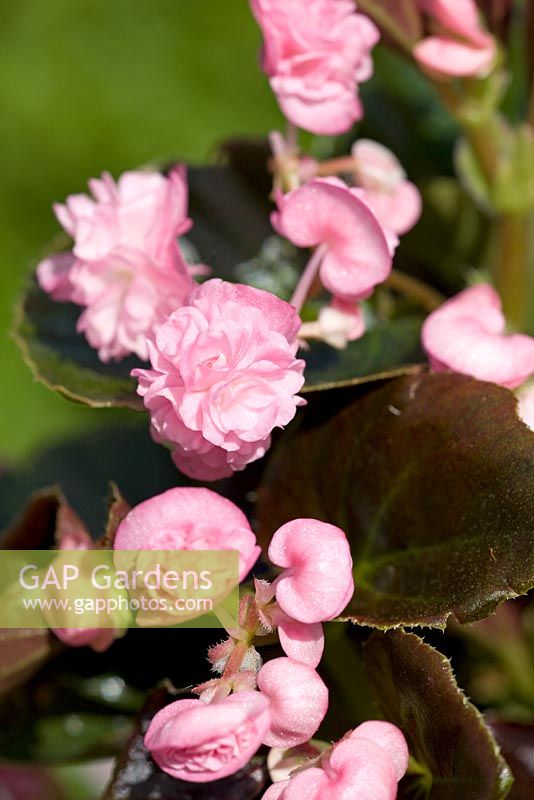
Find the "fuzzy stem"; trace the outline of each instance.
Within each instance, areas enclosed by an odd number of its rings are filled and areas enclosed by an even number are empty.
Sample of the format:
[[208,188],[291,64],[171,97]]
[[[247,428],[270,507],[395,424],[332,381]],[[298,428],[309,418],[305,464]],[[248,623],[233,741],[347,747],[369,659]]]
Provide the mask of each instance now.
[[290,302],[299,314],[304,304],[314,282],[322,261],[326,253],[327,245],[321,245],[315,249],[309,260],[297,284]]

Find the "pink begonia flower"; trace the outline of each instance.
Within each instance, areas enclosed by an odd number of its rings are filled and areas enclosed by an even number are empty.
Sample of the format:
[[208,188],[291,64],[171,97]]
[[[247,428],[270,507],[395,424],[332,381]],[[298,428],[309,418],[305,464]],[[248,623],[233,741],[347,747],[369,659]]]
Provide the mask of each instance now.
[[354,341],[362,337],[365,332],[365,322],[362,307],[358,304],[345,302],[334,297],[329,304],[322,307],[316,321],[303,323],[298,335],[302,339],[318,339],[337,349],[344,349],[350,341]]
[[528,427],[534,431],[534,385],[528,384],[520,389],[517,393],[518,399],[518,415]]
[[371,50],[381,38],[378,29],[368,17],[355,13],[357,7],[351,0],[251,0],[252,9],[264,37],[262,65],[283,112],[290,122],[316,134],[335,135],[344,133],[364,114],[358,94],[358,85],[371,77],[373,69]]
[[276,783],[263,795],[263,800],[322,800],[387,800],[394,800],[397,795],[397,779],[392,759],[386,751],[370,739],[360,738],[349,739],[344,738],[333,747],[331,751],[322,757],[319,766],[314,766],[297,773],[288,780]]
[[308,741],[315,733],[323,720],[328,708],[328,690],[317,672],[309,666],[285,657],[281,657],[267,662],[258,673],[257,680],[259,691],[269,699],[270,726],[263,738],[263,743],[270,747],[292,747]]
[[193,286],[192,277],[179,248],[177,238],[192,226],[187,214],[187,187],[184,169],[176,168],[167,177],[155,172],[128,172],[122,175],[117,184],[106,174],[89,182],[94,198],[82,194],[69,196],[65,205],[56,204],[55,211],[58,219],[74,241],[72,253],[59,253],[44,259],[36,269],[40,287],[58,301],[70,301],[85,308],[77,323],[77,331],[83,333],[102,361],[116,360],[135,352],[143,361],[148,359],[147,336],[152,334],[154,327],[185,302]]
[[497,50],[494,38],[482,28],[475,0],[420,0],[421,7],[440,24],[440,30],[437,35],[429,36],[422,40],[414,47],[413,54],[418,62],[436,76],[461,77],[484,76],[489,72],[495,60]]
[[502,312],[500,299],[494,288],[487,284],[480,284],[467,289],[443,304],[426,319],[422,329],[422,345],[429,357],[431,368],[436,372],[448,370],[472,376],[480,380],[496,383],[509,388],[515,388],[527,380],[534,372],[534,338],[521,334],[505,335],[505,319]]
[[396,156],[389,149],[378,143],[364,138],[355,142],[351,150],[355,163],[355,175],[359,186],[364,189],[369,206],[381,224],[400,235],[409,231],[416,223],[420,217],[422,209],[422,199],[419,191],[415,185],[406,179],[406,174]]
[[152,720],[144,739],[145,746],[163,771],[177,779],[199,783],[213,781],[235,773],[245,765],[259,748],[270,724],[269,699],[258,691],[244,691],[229,696],[218,702],[208,704],[196,699],[185,699],[174,702],[159,711]]
[[358,300],[369,296],[376,285],[381,283],[389,276],[392,265],[392,254],[386,233],[362,197],[357,196],[358,190],[351,190],[337,178],[313,180],[286,195],[279,194],[277,198],[278,210],[272,216],[273,227],[297,247],[322,247],[324,252],[319,273],[322,283],[332,294],[345,300]]
[[58,220],[74,241],[73,252],[76,258],[85,261],[103,261],[118,247],[138,250],[158,260],[170,242],[187,232],[192,224],[187,215],[188,194],[184,167],[176,167],[166,177],[159,172],[145,171],[133,171],[124,173],[116,183],[108,173],[104,173],[100,179],[90,179],[89,186],[94,198],[83,194],[69,196],[65,204],[55,204],[54,209]]
[[266,291],[213,279],[194,289],[188,304],[177,310],[156,330],[155,341],[148,344],[152,369],[137,369],[131,373],[139,379],[138,391],[151,415],[151,429],[154,440],[172,445],[174,462],[183,473],[200,480],[214,480],[231,474],[264,455],[269,447],[273,428],[287,426],[304,400],[296,396],[303,384],[304,361],[296,359],[300,320],[293,307]]
[[236,550],[239,554],[239,580],[243,580],[256,561],[261,551],[246,517],[234,503],[206,488],[186,487],[176,487],[142,502],[130,511],[118,527],[114,543],[114,549],[127,551],[140,550]]
[[348,603],[354,591],[354,584],[350,548],[344,532],[338,527],[313,519],[297,519],[283,525],[273,536],[268,551],[269,559],[284,570],[276,580],[276,600],[283,611],[291,617],[305,623],[321,622],[333,619],[341,613]]

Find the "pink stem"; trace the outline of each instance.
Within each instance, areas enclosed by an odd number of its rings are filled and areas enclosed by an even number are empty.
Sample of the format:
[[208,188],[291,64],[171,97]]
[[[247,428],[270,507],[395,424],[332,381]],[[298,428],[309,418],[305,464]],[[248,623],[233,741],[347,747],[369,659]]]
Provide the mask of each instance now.
[[324,244],[317,247],[308,262],[297,284],[291,299],[290,303],[294,306],[298,313],[300,313],[313,284],[328,247]]

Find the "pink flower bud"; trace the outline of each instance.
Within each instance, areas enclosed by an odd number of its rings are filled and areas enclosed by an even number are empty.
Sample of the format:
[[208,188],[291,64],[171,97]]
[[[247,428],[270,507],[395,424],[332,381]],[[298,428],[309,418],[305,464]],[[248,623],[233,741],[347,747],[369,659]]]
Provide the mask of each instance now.
[[239,579],[243,580],[258,558],[260,551],[247,519],[240,509],[229,500],[206,488],[176,487],[142,502],[129,512],[118,528],[114,544],[114,550],[235,550],[239,551]]
[[355,160],[355,171],[358,184],[364,189],[368,204],[382,226],[388,228],[401,235],[409,231],[419,219],[422,209],[422,200],[418,189],[406,179],[406,175],[398,160],[392,152],[382,145],[371,140],[361,139],[353,144],[352,154]]
[[161,769],[173,777],[182,780],[201,783],[216,780],[235,773],[245,765],[258,749],[270,725],[269,704],[268,698],[255,691],[243,691],[225,698],[220,702],[208,704],[196,699],[185,699],[172,703],[157,713],[151,722],[144,740],[145,745]]
[[351,740],[361,738],[371,740],[381,747],[391,757],[395,770],[396,776],[398,782],[404,776],[408,767],[409,755],[407,744],[404,736],[400,729],[391,723],[384,721],[369,720],[360,725],[345,737]]
[[311,623],[333,619],[343,611],[353,594],[354,586],[350,548],[344,532],[335,526],[312,519],[296,519],[282,526],[273,536],[268,553],[270,561],[285,569],[276,581],[276,598],[279,605],[286,614],[300,622]]
[[369,79],[373,73],[370,52],[379,39],[379,31],[368,17],[355,13],[353,0],[315,0],[311,3],[307,0],[251,0],[252,9],[264,35],[263,66],[283,112],[292,123],[317,134],[336,135],[346,131],[364,114],[358,95],[358,84]]
[[365,334],[365,322],[361,306],[356,303],[348,303],[334,298],[331,303],[321,309],[315,322],[304,323],[301,327],[298,337],[306,339],[320,339],[336,349],[344,349],[350,341],[355,341]]
[[277,199],[279,211],[272,216],[272,223],[278,232],[299,247],[310,247],[323,246],[326,250],[319,272],[323,285],[333,294],[344,299],[357,300],[369,295],[376,285],[384,281],[391,271],[392,258],[386,234],[366,203],[337,178],[315,179],[286,195],[279,195]]
[[264,455],[270,445],[272,428],[286,426],[304,401],[296,395],[304,383],[303,375],[304,362],[295,358],[298,347],[297,338],[300,320],[293,307],[268,292],[213,279],[195,289],[187,305],[177,310],[157,330],[155,340],[149,347],[152,369],[132,371],[139,380],[138,391],[150,413],[153,438],[172,445],[175,464],[186,474],[197,479],[212,480],[229,475]]
[[307,741],[315,734],[325,715],[328,707],[328,689],[315,670],[301,663],[283,657],[268,661],[258,673],[258,688],[270,701],[271,724],[269,729],[262,741],[270,747],[292,747]]
[[534,338],[523,334],[505,335],[505,319],[502,312],[500,299],[494,288],[486,284],[480,284],[465,290],[442,305],[427,318],[422,328],[422,344],[429,357],[431,367],[436,372],[450,370],[472,376],[480,380],[492,382],[511,388],[517,387],[534,373]]

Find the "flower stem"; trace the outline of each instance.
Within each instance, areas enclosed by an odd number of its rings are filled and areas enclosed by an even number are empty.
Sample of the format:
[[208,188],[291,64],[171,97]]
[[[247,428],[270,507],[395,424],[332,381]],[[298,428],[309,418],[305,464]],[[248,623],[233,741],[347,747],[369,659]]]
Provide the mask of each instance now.
[[308,262],[298,282],[291,299],[290,302],[299,314],[312,287],[327,249],[327,245],[321,245],[316,248]]
[[412,39],[393,18],[386,9],[382,7],[374,0],[358,0],[358,10],[368,15],[377,25],[384,32],[402,49],[411,56],[413,47],[415,42]]
[[393,270],[385,283],[387,287],[413,299],[424,309],[429,312],[433,311],[441,305],[445,301],[445,297],[438,291],[432,288],[422,281],[398,270]]
[[514,329],[532,334],[534,321],[533,295],[534,289],[534,232],[532,227],[534,223],[533,215],[509,215],[502,216],[497,220],[495,258],[493,269],[495,285],[501,297],[505,314],[509,323]]
[[341,157],[335,158],[318,163],[316,173],[319,177],[337,175],[341,173],[351,173],[354,171],[356,164],[355,159],[351,156],[345,156]]

